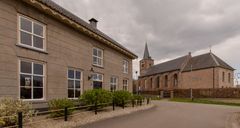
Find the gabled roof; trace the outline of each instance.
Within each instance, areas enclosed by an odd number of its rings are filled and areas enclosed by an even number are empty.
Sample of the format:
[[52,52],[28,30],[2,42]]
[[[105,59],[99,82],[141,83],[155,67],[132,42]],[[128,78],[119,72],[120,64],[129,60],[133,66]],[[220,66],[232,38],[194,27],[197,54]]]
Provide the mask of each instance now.
[[[36,1],[41,3],[47,6],[57,12],[73,21],[89,30],[94,33],[109,41],[124,51],[125,51],[131,55],[132,59],[136,59],[137,57],[137,55],[136,55],[126,48],[119,43],[102,32],[96,28],[91,26],[91,25],[86,22],[72,13],[60,6],[51,0],[36,0]],[[22,0],[28,2],[30,4],[36,4],[36,2],[34,1],[26,0]],[[50,10],[45,10],[46,12]],[[114,46],[113,48],[115,48]]]
[[[188,56],[190,55],[185,56],[175,59],[162,63],[155,65],[151,67],[144,71],[142,75],[139,77],[143,77],[152,75],[159,74],[172,71],[181,70],[184,72],[188,71],[204,69],[216,67],[219,67],[231,70],[234,70],[234,68],[233,68],[221,59],[212,53],[210,53],[212,52],[208,53],[193,57]],[[186,63],[187,60],[187,63],[185,67],[183,67],[184,63]]]
[[212,53],[210,53],[212,52],[208,53],[197,56],[191,58],[188,63],[185,67],[183,71],[187,71],[203,69],[215,67],[220,67],[225,68],[230,70],[234,70],[234,69],[218,57]]
[[155,74],[160,74],[166,72],[177,70],[180,70],[182,66],[182,65],[188,58],[188,54],[187,56],[183,56],[169,61],[158,64],[153,66],[149,68],[142,73],[144,74],[139,77],[154,75]]
[[150,59],[151,57],[149,53],[148,46],[146,42],[145,46],[143,59]]

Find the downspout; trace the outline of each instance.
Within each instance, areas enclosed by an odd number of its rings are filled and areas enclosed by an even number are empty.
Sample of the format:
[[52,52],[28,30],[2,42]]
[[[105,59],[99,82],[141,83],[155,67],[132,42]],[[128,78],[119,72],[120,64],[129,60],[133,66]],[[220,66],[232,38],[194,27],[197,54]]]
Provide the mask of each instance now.
[[213,88],[215,88],[215,67],[213,67]]

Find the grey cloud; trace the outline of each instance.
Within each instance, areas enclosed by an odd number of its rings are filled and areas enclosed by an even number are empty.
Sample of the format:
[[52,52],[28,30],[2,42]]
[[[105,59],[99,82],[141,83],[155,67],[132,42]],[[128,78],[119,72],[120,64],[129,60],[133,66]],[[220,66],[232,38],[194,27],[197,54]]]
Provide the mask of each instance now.
[[[226,41],[240,35],[240,0],[123,0],[119,1],[107,0],[53,0],[56,2],[66,8],[86,21],[93,17],[99,19],[98,28],[137,54],[141,59],[143,54],[144,44],[146,41],[148,42],[151,56],[157,61],[164,59],[173,58],[177,56],[184,55],[190,51],[195,52],[203,49],[207,49],[210,45],[214,47],[219,45],[222,47],[227,45]],[[228,57],[235,58],[230,54],[227,56],[222,57]],[[223,41],[226,45],[220,45]],[[139,65],[135,61],[135,66]],[[137,67],[135,67],[136,71]]]

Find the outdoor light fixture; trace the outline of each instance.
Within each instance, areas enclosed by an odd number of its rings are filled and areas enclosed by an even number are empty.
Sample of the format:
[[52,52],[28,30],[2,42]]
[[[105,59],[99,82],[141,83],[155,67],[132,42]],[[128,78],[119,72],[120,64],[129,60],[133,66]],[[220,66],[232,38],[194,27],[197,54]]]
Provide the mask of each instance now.
[[90,73],[89,77],[88,75],[88,80],[91,80],[92,78],[92,77],[91,73],[95,71],[94,70],[91,66]]

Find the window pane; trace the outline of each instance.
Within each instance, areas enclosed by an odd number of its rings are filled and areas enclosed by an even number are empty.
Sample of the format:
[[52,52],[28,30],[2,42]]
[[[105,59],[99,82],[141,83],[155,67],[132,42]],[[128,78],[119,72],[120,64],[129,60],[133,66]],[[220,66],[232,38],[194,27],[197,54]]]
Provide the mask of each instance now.
[[72,89],[68,89],[68,98],[74,98],[74,90]]
[[37,48],[43,49],[43,38],[37,37],[38,36],[33,36],[33,46]]
[[35,76],[33,78],[33,86],[36,87],[43,87],[43,77]]
[[34,34],[41,36],[43,36],[43,26],[42,26],[38,24],[34,23]]
[[68,80],[68,88],[74,88],[74,81],[72,80]]
[[100,50],[98,50],[98,57],[102,57],[102,51]]
[[34,64],[34,74],[43,75],[43,65],[39,64]]
[[21,99],[31,99],[31,88],[29,88],[21,87],[20,94]]
[[102,65],[102,59],[99,59],[98,57],[98,65]]
[[75,88],[80,88],[80,81],[75,81]]
[[96,56],[97,56],[97,49],[93,49],[93,55]]
[[31,75],[32,71],[32,63],[28,62],[21,61],[21,72],[24,73],[30,73]]
[[98,62],[97,57],[93,57],[93,64],[98,64]]
[[81,72],[77,71],[76,72],[76,79],[81,79]]
[[20,19],[21,25],[21,29],[29,32],[32,32],[32,22],[23,18]]
[[81,97],[80,96],[80,89],[76,89],[75,92],[75,98]]
[[33,98],[35,99],[39,99],[43,98],[43,88],[34,88],[33,91]]
[[32,46],[32,38],[31,34],[26,33],[21,31],[20,34],[20,39],[21,37],[20,41],[22,41],[20,43],[27,45]]
[[74,76],[74,70],[68,70],[68,78],[72,78],[73,80]]
[[20,78],[20,86],[23,87],[25,86],[27,88],[31,88],[31,80],[32,82],[31,77],[30,75],[22,75],[21,73]]
[[98,78],[101,82],[102,80],[102,75],[98,75]]

